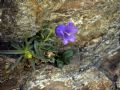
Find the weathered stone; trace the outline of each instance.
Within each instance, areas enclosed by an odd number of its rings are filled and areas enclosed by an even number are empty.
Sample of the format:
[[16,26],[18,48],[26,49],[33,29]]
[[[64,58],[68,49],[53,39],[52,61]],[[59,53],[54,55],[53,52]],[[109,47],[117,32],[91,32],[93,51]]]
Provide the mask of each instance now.
[[[81,63],[79,64],[75,64],[75,63],[72,65],[66,66],[60,71],[59,69],[51,68],[45,70],[44,68],[41,68],[41,70],[37,72],[40,73],[41,73],[42,69],[43,71],[46,71],[41,74],[35,75],[33,76],[34,80],[32,82],[32,78],[29,83],[28,81],[27,87],[32,90],[39,90],[44,89],[42,90],[47,90],[51,89],[51,85],[53,87],[55,83],[56,87],[52,89],[55,90],[59,90],[59,87],[68,90],[108,90],[112,90],[110,86],[116,90],[117,89],[119,88],[119,52],[120,48],[119,43],[119,38],[120,32],[119,27],[119,21],[115,20],[117,21],[111,22],[111,24],[109,26],[109,32],[108,32],[102,37],[95,40],[91,43],[87,45],[84,48],[78,55],[81,57],[76,59]],[[92,68],[95,66],[96,68]],[[97,67],[99,69],[96,69]],[[74,63],[74,58],[73,61]],[[74,64],[74,69],[73,67]],[[117,76],[118,78],[115,77]],[[117,88],[116,87],[117,84]]]
[[[120,56],[120,52],[118,52],[118,53],[112,56],[110,56],[106,58],[105,59],[101,64],[100,67],[105,69],[106,70],[110,73],[114,75],[115,75],[115,74],[119,76],[119,72],[120,74],[119,69],[120,59],[119,61]],[[109,75],[110,75],[110,74],[109,73]]]
[[[10,80],[6,80],[4,83],[0,84],[0,90],[8,90],[9,87],[9,90],[17,90],[19,89],[14,89],[17,82],[15,79],[8,79]],[[8,87],[5,87],[6,86]],[[12,86],[14,87],[11,87]]]
[[43,89],[41,89],[38,87],[33,88],[32,90],[73,90],[73,89],[64,85],[64,82],[54,81],[56,82],[51,82],[50,85],[47,86]]
[[[120,10],[119,4],[120,4],[119,0],[114,0],[109,1],[103,0],[66,0],[64,4],[57,10],[51,14],[49,18],[45,18],[48,20],[51,20],[51,22],[55,22],[54,26],[58,24],[59,23],[65,23],[69,21],[74,21],[78,28],[79,28],[78,35],[78,43],[82,45],[83,44],[87,42],[89,42],[93,39],[98,38],[110,30],[108,29],[111,22],[113,22],[113,20],[119,20],[119,8]],[[55,17],[53,16],[56,16],[56,19]],[[51,19],[52,17],[52,21]],[[53,18],[54,17],[54,20]]]
[[51,66],[46,66],[40,69],[37,74],[35,73],[28,81],[25,90],[30,90],[28,89],[35,90],[47,90],[51,89],[56,90],[92,90],[109,90],[112,88],[109,86],[116,86],[118,90],[120,87],[120,74],[119,61],[120,39],[120,1],[118,0],[14,0],[11,5],[10,3],[3,4],[3,8],[0,12],[1,13],[2,12],[1,17],[0,15],[1,20],[0,25],[0,36],[4,39],[18,38],[22,38],[24,33],[26,32],[30,34],[30,36],[32,36],[41,29],[42,22],[47,21],[51,22],[50,24],[53,28],[60,23],[66,23],[69,21],[74,21],[79,30],[77,36],[77,40],[75,44],[80,44],[80,48],[78,48],[78,54],[77,52],[78,57],[75,56],[71,62],[73,63],[67,66],[66,66],[61,70]]
[[31,36],[35,35],[40,29],[43,22],[46,21],[47,21],[51,22],[53,29],[57,24],[65,22],[63,23],[65,23],[72,20],[75,22],[79,29],[78,36],[78,42],[79,40],[81,44],[83,44],[88,41],[90,41],[95,38],[97,38],[106,33],[108,30],[109,23],[115,20],[119,20],[119,14],[120,4],[119,0],[74,0],[8,0],[4,0],[2,7],[2,16],[1,18],[2,24],[0,24],[0,28],[1,36],[2,39],[8,39],[15,38],[13,39],[19,38],[23,38],[24,33],[28,33],[30,37]]
[[120,82],[119,84],[120,76],[120,58],[119,60],[120,56],[120,52],[118,52],[118,53],[112,56],[110,56],[106,58],[105,59],[101,64],[99,68],[100,68],[105,71],[102,72],[105,72],[103,73],[107,75],[106,76],[110,79],[112,80],[110,81],[113,81],[116,87],[116,90],[119,90],[120,88]]
[[0,31],[2,35],[1,36],[2,39],[6,40],[10,40],[14,38],[15,39],[21,39],[23,38],[25,33],[26,33],[30,36],[33,36],[34,35],[39,31],[42,24],[42,22],[44,19],[44,18],[48,17],[50,13],[54,10],[55,10],[56,7],[59,7],[59,3],[61,6],[62,2],[61,0],[53,1],[55,0],[45,1],[47,0],[40,1],[42,0],[8,0],[10,1],[6,0],[3,0],[3,6],[1,7],[2,11],[2,15],[0,19],[1,19],[2,22],[0,24]]
[[[118,88],[120,88],[120,77],[118,78],[116,83]],[[120,75],[119,74],[119,76],[120,76]]]
[[[28,81],[26,87],[27,85],[27,90],[110,90],[111,88],[112,83],[103,73],[98,71],[95,67],[93,67],[85,72],[83,73],[78,72],[78,68],[74,66],[72,67],[66,66],[63,70],[52,68],[52,70],[50,66],[49,65],[46,69],[46,70],[41,68],[41,69],[43,73],[39,73],[32,75],[34,76]],[[71,68],[71,70],[69,70],[66,68]]]

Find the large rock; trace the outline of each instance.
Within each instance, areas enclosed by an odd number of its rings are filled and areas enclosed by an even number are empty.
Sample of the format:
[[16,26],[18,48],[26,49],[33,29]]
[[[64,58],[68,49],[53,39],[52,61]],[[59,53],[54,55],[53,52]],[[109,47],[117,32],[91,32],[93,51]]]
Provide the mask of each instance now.
[[[49,65],[47,69],[46,67],[46,71],[41,71],[44,73],[38,73],[31,78],[30,81],[27,82],[27,88],[24,90],[111,90],[112,86],[111,88],[112,83],[104,74],[100,72],[94,67],[93,67],[85,72],[83,73],[78,72],[77,70],[79,70],[78,68],[73,66],[71,67],[67,67],[62,70],[56,69],[51,69],[51,68]],[[68,68],[71,68],[71,70],[66,69]]]
[[[0,36],[5,40],[14,38],[23,38],[23,34],[27,32],[31,36],[35,35],[35,33],[39,31],[41,27],[42,23],[42,22],[49,21],[51,25],[54,29],[57,24],[62,23],[66,23],[69,21],[74,21],[79,30],[77,36],[77,40],[75,44],[80,44],[79,48],[77,47],[78,52],[73,58],[70,65],[66,66],[61,70],[55,68],[51,66],[46,66],[37,71],[39,73],[36,73],[32,76],[30,76],[28,82],[26,82],[26,87],[22,87],[26,90],[32,89],[35,90],[48,90],[52,88],[54,90],[90,90],[110,90],[111,88],[115,88],[112,90],[119,90],[120,86],[120,76],[119,78],[120,72],[119,66],[120,64],[119,56],[120,48],[120,1],[118,0],[13,0],[10,5],[9,3],[11,2],[4,2],[3,7],[0,13],[2,12],[1,16],[0,27],[0,32],[1,32]],[[8,0],[3,0],[6,1]]]
[[[64,71],[65,67],[64,66],[63,71],[59,72],[51,68],[50,70],[53,70],[55,74],[49,76],[49,74],[46,70],[47,76],[46,74],[40,75],[41,74],[35,75],[34,76],[38,78],[34,80],[34,83],[31,79],[27,84],[29,89],[37,90],[48,90],[52,88],[52,90],[62,90],[58,88],[62,88],[64,90],[93,90],[112,90],[111,87],[114,90],[119,90],[119,71],[118,67],[120,62],[118,58],[114,59],[111,58],[117,57],[120,49],[120,14],[119,9],[120,11],[120,4],[119,0],[107,0],[109,1],[103,0],[70,0],[66,0],[64,4],[57,10],[56,11],[51,13],[50,17],[46,18],[46,20],[51,21],[54,28],[58,23],[65,23],[68,21],[73,20],[76,24],[78,26],[79,30],[77,38],[78,38],[76,43],[79,43],[81,46],[84,45],[81,51],[79,49],[77,55],[78,55],[76,59],[75,60],[75,56],[72,61],[73,65],[77,66],[78,64],[78,68],[71,68],[72,64],[68,66],[67,71]],[[114,64],[109,64],[109,60],[112,60],[115,64],[117,68],[116,67],[114,71],[112,71],[112,65],[113,65],[114,68]],[[102,72],[104,74],[100,74],[99,78],[97,78],[99,72],[100,73]],[[93,67],[95,67],[98,69],[93,69]],[[107,80],[105,79],[107,76]],[[112,87],[109,86],[112,85]],[[111,82],[112,84],[109,83]]]
[[48,1],[44,0],[43,1],[39,0],[2,0],[1,3],[2,3],[2,7],[0,9],[0,32],[1,38],[8,41],[14,38],[15,39],[21,39],[23,38],[25,33],[26,33],[30,36],[32,36],[36,34],[40,29],[41,26],[44,19],[44,18],[48,17],[51,12],[55,10],[56,10],[56,8],[60,7],[60,5],[64,2],[61,0],[55,0],[57,1],[52,0]]
[[8,0],[3,0],[2,5],[2,7],[0,7],[0,13],[2,12],[1,16],[0,17],[1,21],[0,22],[0,34],[1,38],[6,39],[4,40],[15,38],[13,39],[19,38],[21,39],[25,33],[28,33],[30,37],[31,36],[35,35],[40,29],[42,24],[44,21],[48,21],[51,22],[53,28],[53,30],[55,26],[60,23],[65,23],[71,20],[72,20],[75,22],[79,29],[78,36],[78,41],[82,41],[80,42],[83,43],[87,41],[89,41],[94,38],[96,38],[106,33],[108,29],[108,24],[114,20],[118,19],[119,21],[119,8],[120,4],[119,0],[74,0]]

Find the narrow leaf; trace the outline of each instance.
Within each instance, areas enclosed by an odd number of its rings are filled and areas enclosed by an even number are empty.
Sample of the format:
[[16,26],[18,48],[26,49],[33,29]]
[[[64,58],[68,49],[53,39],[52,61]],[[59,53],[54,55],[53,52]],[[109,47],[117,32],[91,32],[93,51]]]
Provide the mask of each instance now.
[[38,42],[36,40],[34,43],[34,49],[37,54],[38,52],[37,53],[38,50]]
[[15,67],[19,64],[22,59],[22,56],[20,56],[16,61],[13,66],[12,69],[13,71]]
[[25,52],[22,50],[2,50],[1,49],[0,54],[23,54]]
[[16,49],[20,49],[19,50],[22,48],[17,44],[11,44],[12,47]]

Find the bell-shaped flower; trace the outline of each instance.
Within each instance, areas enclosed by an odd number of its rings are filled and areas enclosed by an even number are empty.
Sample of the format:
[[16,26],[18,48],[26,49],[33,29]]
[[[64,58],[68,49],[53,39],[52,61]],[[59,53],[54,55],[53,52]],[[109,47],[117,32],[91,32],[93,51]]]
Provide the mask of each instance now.
[[61,24],[57,26],[55,30],[56,36],[57,36],[62,39],[64,45],[68,44],[70,42],[74,42],[76,39],[75,34],[76,34],[78,30],[76,26],[75,26],[73,22],[68,22],[68,24],[67,25]]

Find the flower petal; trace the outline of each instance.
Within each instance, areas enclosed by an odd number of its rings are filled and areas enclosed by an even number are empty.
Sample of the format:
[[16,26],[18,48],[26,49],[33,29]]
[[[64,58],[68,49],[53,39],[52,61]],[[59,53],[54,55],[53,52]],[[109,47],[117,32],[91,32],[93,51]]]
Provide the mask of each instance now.
[[63,24],[58,25],[55,29],[55,32],[58,37],[63,38],[64,36],[65,27],[67,27]]
[[75,36],[70,36],[69,39],[70,42],[74,42],[76,40]]
[[68,22],[68,24],[66,25],[73,26],[74,26],[74,23],[72,22]]
[[68,40],[70,42],[74,42],[76,39],[77,38],[73,35],[67,36],[69,35],[64,35],[64,39]]
[[76,38],[74,35],[78,30],[76,26],[75,27],[73,22],[70,22],[66,25],[62,24],[59,25],[55,28],[55,32],[56,36],[60,37],[62,40],[64,45],[68,44],[69,42],[73,42],[77,39]]
[[63,38],[63,43],[64,45],[68,44],[68,39],[67,38]]
[[66,32],[71,34],[75,34],[78,30],[77,27],[74,26],[74,23],[70,22],[66,25],[65,33]]
[[73,35],[65,37],[69,40],[67,41],[74,42],[76,39],[77,38]]

